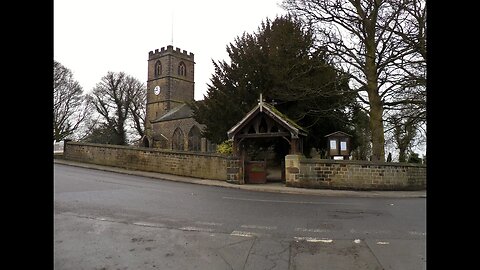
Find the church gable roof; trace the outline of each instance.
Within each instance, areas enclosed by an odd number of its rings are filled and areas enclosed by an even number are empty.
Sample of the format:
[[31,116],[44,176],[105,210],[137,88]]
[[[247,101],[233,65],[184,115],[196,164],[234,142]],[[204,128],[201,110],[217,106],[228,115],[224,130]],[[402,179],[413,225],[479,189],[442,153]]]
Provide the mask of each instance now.
[[193,110],[187,104],[183,104],[171,110],[164,115],[152,121],[152,123],[161,122],[167,121],[180,119],[189,118],[193,116]]
[[251,111],[246,114],[242,120],[241,120],[227,132],[228,138],[231,139],[249,123],[253,119],[260,113],[263,113],[267,115],[275,121],[287,129],[290,133],[292,137],[296,138],[300,135],[305,136],[307,132],[303,128],[276,109],[273,105],[266,103],[262,100],[262,96],[260,96],[260,101]]

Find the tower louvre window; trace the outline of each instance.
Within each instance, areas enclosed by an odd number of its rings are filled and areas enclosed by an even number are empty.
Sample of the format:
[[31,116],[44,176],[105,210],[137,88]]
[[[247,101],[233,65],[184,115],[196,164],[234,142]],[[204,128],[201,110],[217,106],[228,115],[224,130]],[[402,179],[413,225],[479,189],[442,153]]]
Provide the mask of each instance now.
[[155,64],[155,77],[157,77],[161,75],[162,73],[162,66],[160,61],[157,61]]
[[186,67],[183,61],[181,61],[178,66],[178,75],[181,76],[186,76]]

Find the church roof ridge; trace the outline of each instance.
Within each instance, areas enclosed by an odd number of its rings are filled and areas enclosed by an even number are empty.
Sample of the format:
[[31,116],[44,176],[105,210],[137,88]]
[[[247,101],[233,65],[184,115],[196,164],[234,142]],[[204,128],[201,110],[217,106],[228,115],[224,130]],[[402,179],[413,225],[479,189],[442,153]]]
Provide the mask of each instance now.
[[184,103],[184,104],[174,108],[165,114],[158,118],[152,121],[152,123],[156,122],[160,122],[174,120],[192,117],[193,113],[193,111],[188,104]]

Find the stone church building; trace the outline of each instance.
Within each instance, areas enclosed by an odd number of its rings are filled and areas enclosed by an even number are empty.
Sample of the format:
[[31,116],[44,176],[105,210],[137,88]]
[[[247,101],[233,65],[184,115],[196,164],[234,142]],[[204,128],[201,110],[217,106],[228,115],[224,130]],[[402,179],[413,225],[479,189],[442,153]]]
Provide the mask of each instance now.
[[145,129],[145,135],[142,141],[142,146],[166,149],[205,152],[214,152],[217,147],[201,136],[201,132],[204,126],[195,121],[193,117],[193,111],[186,103],[194,100],[194,54],[178,48],[174,49],[170,44],[169,46],[149,52],[148,61],[147,94]]

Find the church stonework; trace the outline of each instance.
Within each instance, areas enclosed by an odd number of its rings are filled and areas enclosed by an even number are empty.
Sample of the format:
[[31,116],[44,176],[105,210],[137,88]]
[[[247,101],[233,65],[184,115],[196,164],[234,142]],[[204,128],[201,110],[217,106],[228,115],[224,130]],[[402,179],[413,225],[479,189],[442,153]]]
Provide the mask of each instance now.
[[194,101],[194,53],[188,54],[186,50],[181,51],[179,47],[174,50],[173,46],[169,45],[166,49],[162,46],[161,50],[156,49],[155,52],[149,51],[147,86],[147,114],[146,129],[152,128],[149,122],[159,118],[172,109],[186,101]]
[[200,124],[193,119],[191,109],[186,103],[194,100],[194,54],[169,45],[169,46],[149,52],[148,63],[147,98],[146,110],[145,131],[146,137],[143,141],[143,146],[166,149],[190,151],[200,151],[204,152],[212,149],[207,144],[206,138],[201,138],[201,131],[205,126]]

